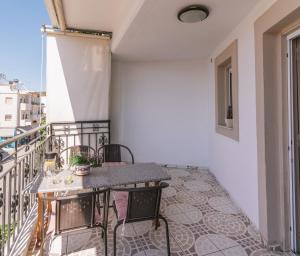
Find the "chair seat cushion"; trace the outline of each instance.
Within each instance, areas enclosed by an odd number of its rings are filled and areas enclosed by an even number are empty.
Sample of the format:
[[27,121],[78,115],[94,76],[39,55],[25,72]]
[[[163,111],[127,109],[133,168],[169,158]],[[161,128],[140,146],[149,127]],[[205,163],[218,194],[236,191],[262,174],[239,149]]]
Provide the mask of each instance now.
[[115,202],[115,206],[116,206],[118,220],[122,220],[125,219],[127,214],[128,198],[129,193],[127,192],[115,192],[114,191],[113,196]]
[[102,162],[102,167],[112,167],[125,166],[129,164],[126,162],[104,162],[103,164]]

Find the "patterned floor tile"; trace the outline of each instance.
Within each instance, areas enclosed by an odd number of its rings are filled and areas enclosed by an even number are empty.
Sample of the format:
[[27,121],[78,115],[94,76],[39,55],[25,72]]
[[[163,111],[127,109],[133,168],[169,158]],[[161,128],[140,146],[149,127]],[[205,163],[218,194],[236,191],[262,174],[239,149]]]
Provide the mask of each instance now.
[[206,204],[208,200],[208,197],[204,194],[200,192],[181,191],[179,191],[176,196],[176,198],[179,202],[184,203],[190,204],[195,206],[200,205]]
[[236,247],[230,248],[222,251],[222,253],[226,256],[248,256],[248,255],[244,249],[240,246],[238,246]]
[[167,188],[163,190],[162,197],[163,198],[167,198],[171,197],[176,196],[177,193],[175,188],[171,187],[167,187]]
[[260,249],[256,251],[251,254],[250,256],[274,256],[285,255],[285,254],[278,252],[272,252],[265,249]]
[[[264,256],[289,255],[281,253],[268,251],[264,248],[260,234],[249,220],[231,200],[227,192],[217,181],[215,177],[208,170],[191,167],[187,168],[165,168],[173,179],[167,182],[170,186],[163,191],[161,203],[161,213],[168,219],[171,250],[171,256]],[[120,225],[117,234],[117,256],[167,256],[166,239],[166,231],[164,222],[160,220],[160,225],[156,231],[152,221]],[[49,237],[46,243],[50,249],[46,255],[95,256],[104,256],[104,245],[100,229],[91,229],[72,232],[52,241]],[[116,216],[111,210],[109,214],[108,237],[108,255],[113,255],[113,229],[116,223]]]
[[247,230],[245,223],[235,216],[231,215],[227,215],[222,213],[212,213],[204,216],[203,220],[204,222],[210,230],[216,233],[218,233],[223,234],[227,236],[232,237],[244,234]]
[[211,190],[212,188],[212,186],[208,183],[204,181],[192,180],[194,181],[187,181],[184,183],[184,187],[189,190],[194,191],[202,192]]
[[224,197],[216,196],[218,197],[213,197],[208,200],[208,204],[214,209],[223,213],[228,214],[236,214],[240,213],[240,209],[236,207],[228,197]]
[[207,236],[202,236],[198,238],[195,243],[195,247],[196,251],[199,256],[210,254],[216,252],[220,251],[219,250],[210,240]]

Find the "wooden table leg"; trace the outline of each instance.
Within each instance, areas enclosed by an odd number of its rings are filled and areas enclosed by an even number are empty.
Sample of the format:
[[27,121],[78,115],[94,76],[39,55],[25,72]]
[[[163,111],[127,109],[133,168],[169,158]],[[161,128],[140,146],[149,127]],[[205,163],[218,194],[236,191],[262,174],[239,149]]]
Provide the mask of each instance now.
[[[50,219],[52,212],[52,207],[51,200],[47,200],[46,215],[46,220],[45,224],[44,225],[44,220],[43,204],[44,203],[43,199],[43,195],[42,193],[38,193],[37,198],[38,196],[38,210],[36,230],[36,247],[39,248],[42,244],[43,241],[42,240],[43,235],[42,232],[45,234],[46,231],[49,223],[50,223]],[[52,198],[54,197],[54,193],[47,193],[47,198]]]
[[44,196],[40,193],[39,192],[37,196],[38,200],[38,210],[36,230],[36,247],[40,247],[41,246],[42,238],[42,227],[43,219],[42,221],[43,215],[43,201],[42,196]]

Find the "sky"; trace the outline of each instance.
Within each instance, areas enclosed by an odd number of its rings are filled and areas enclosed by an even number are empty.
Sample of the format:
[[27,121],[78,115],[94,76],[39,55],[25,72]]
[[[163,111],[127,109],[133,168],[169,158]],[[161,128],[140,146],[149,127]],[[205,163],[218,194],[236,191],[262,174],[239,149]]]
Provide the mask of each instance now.
[[43,0],[0,0],[0,22],[1,26],[0,45],[0,73],[4,73],[7,80],[18,79],[23,82],[25,87],[30,90],[34,90],[39,91],[41,86],[40,78],[41,62],[41,34],[40,29],[43,24],[50,25],[50,21]]

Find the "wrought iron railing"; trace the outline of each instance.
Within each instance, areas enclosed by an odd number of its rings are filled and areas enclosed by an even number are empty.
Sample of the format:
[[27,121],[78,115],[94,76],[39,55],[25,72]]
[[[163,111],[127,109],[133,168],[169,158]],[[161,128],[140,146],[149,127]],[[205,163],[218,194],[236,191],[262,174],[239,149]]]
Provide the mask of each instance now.
[[16,136],[4,142],[0,143],[0,166],[0,256],[9,255],[19,235],[30,212],[35,209],[36,196],[26,192],[39,171],[43,169],[44,155],[45,151],[54,151],[59,153],[66,148],[77,145],[87,145],[96,149],[105,144],[110,143],[110,121],[81,121],[79,122],[63,122],[47,124]]

